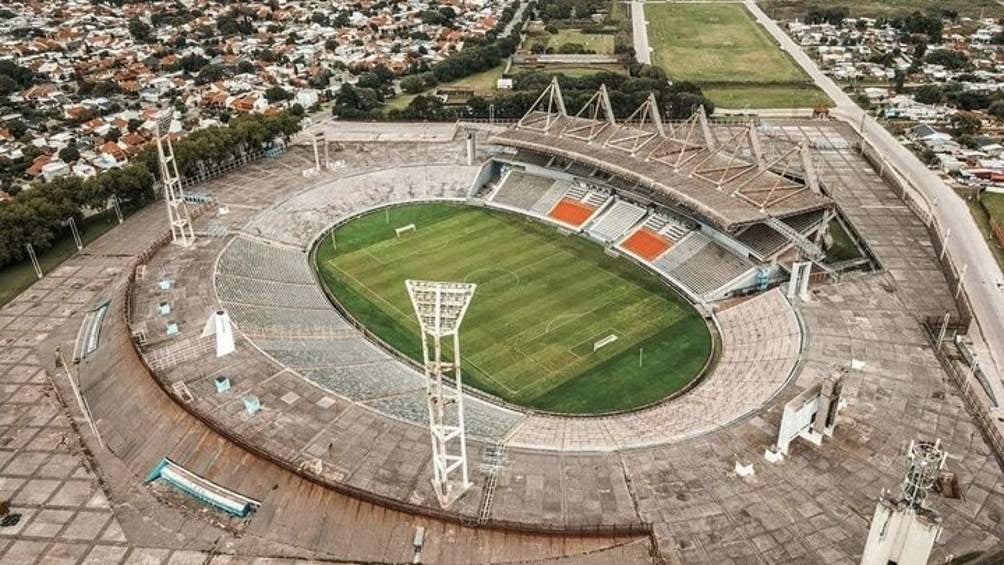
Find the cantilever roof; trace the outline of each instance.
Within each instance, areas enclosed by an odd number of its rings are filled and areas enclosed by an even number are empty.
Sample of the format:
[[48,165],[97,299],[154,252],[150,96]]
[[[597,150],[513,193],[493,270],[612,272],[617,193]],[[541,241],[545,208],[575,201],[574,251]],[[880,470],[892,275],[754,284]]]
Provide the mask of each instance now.
[[741,226],[832,207],[832,200],[821,194],[806,148],[797,146],[766,155],[752,125],[724,140],[718,139],[710,129],[702,108],[683,124],[663,124],[653,95],[627,120],[618,123],[614,120],[605,88],[601,88],[575,117],[566,113],[558,82],[554,80],[518,124],[491,137],[489,141],[496,144],[557,157],[601,170],[651,191],[663,200],[689,211],[726,231],[733,231]]
[[[676,170],[671,164],[647,158],[659,144],[659,140],[653,140],[633,155],[617,148],[603,145],[613,133],[615,128],[608,128],[590,142],[557,134],[568,124],[580,119],[562,115],[549,132],[523,128],[510,128],[490,138],[491,143],[557,156],[591,166],[629,180],[658,192],[682,207],[693,211],[729,232],[744,224],[766,221],[768,216],[781,217],[803,213],[832,206],[831,199],[809,190],[801,190],[783,199],[762,208],[742,198],[732,195],[727,186],[719,190],[716,183],[696,175]],[[766,172],[761,179],[771,181],[780,180],[774,172]]]

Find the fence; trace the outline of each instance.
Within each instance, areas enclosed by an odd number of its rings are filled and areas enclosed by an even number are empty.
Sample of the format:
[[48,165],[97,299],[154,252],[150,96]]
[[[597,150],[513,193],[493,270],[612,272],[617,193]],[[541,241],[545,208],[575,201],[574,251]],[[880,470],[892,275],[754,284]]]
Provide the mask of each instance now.
[[1004,436],[990,411],[989,401],[981,397],[977,388],[973,386],[969,377],[952,359],[944,349],[952,342],[937,342],[941,326],[941,320],[933,319],[924,322],[925,333],[932,345],[935,355],[945,371],[949,376],[964,402],[967,411],[978,425],[985,440],[992,450],[1000,468],[1004,471]]
[[911,188],[907,179],[892,167],[866,139],[859,137],[857,148],[865,159],[869,162],[887,184],[892,187],[899,197],[923,222],[933,244],[934,251],[938,258],[940,269],[948,281],[958,312],[959,321],[964,333],[967,332],[973,317],[973,309],[964,287],[960,290],[961,278],[960,273],[949,251],[945,247],[945,234],[933,212],[931,205],[925,199],[923,208],[916,198],[924,198]]
[[987,214],[992,233],[997,242],[1000,247],[1004,248],[1004,228],[1002,228],[995,218],[985,206],[981,202],[981,206]]
[[286,148],[284,144],[277,144],[275,147],[245,151],[226,161],[208,166],[201,165],[197,173],[183,176],[180,180],[182,189],[186,190],[207,182],[221,177],[265,157],[273,158],[284,152]]

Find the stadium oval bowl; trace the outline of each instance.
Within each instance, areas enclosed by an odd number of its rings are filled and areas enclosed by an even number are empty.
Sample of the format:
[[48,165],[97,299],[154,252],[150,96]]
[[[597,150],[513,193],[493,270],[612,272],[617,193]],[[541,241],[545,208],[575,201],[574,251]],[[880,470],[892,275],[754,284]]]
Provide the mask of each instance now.
[[[792,379],[803,345],[801,321],[777,288],[710,315],[719,336],[713,363],[687,387],[670,397],[624,412],[591,416],[544,413],[508,404],[477,391],[466,391],[465,412],[469,439],[491,442],[505,441],[508,446],[530,449],[565,451],[611,451],[678,442],[719,430],[762,409]],[[406,358],[389,352],[333,307],[330,311],[340,320],[339,337],[348,336],[362,351],[356,365],[370,363],[369,367],[412,376],[409,390],[395,389],[371,397],[340,393],[312,382],[345,400],[385,417],[427,428],[424,401],[424,380]],[[303,344],[281,343],[295,350],[274,350],[275,339],[263,338],[220,288],[222,266],[235,242],[276,250],[274,245],[239,235],[218,256],[214,277],[218,303],[230,310],[238,332],[268,358],[303,378],[309,375],[289,359],[310,351],[294,349]],[[252,225],[269,226],[272,213],[291,217],[312,209],[312,203],[337,199],[341,182],[354,182],[377,171],[361,173],[293,195],[257,217]],[[462,193],[452,196],[393,199],[363,206],[353,203],[306,239],[311,250],[327,233],[355,217],[391,206],[428,202],[468,202]],[[317,293],[324,296],[308,257],[298,245],[288,251],[296,257]],[[766,332],[749,333],[749,320],[770,321]]]

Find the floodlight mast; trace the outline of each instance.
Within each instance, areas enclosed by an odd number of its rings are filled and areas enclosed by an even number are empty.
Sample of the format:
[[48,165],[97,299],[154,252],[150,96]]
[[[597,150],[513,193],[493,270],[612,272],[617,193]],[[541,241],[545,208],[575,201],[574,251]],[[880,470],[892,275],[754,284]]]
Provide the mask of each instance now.
[[155,120],[155,132],[161,176],[173,243],[186,247],[194,243],[195,237],[190,217],[185,200],[172,143],[170,139],[169,127],[173,118],[173,111],[169,108],[158,113]]
[[[468,474],[461,371],[459,328],[476,288],[476,284],[406,280],[406,286],[419,322],[422,336],[423,368],[426,379],[427,400],[432,448],[433,477],[432,483],[441,507],[446,508],[463,495],[471,486]],[[450,360],[443,360],[443,337],[452,337],[453,352]],[[452,405],[456,407],[456,425],[447,422],[447,409]],[[450,442],[457,439],[459,446],[451,455]],[[453,377],[453,386],[444,386],[444,378]],[[459,473],[459,478],[450,480],[455,473]]]

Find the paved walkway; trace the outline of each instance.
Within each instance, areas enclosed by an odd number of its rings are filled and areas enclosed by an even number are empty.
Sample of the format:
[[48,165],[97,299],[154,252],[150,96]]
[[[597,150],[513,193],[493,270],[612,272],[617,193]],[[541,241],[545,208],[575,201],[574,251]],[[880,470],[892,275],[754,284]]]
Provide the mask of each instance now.
[[651,64],[651,49],[649,45],[647,30],[647,24],[644,14],[644,2],[636,0],[631,2],[632,24],[634,42],[635,56],[636,60],[640,63],[647,64]]
[[893,167],[904,175],[927,203],[938,202],[933,211],[940,225],[951,227],[953,235],[948,243],[949,252],[958,265],[968,265],[965,287],[973,305],[975,316],[999,374],[1004,370],[1004,277],[983,236],[972,217],[965,202],[948,187],[937,174],[931,171],[908,149],[863,110],[829,77],[824,74],[813,60],[772,20],[761,10],[754,0],[745,0],[744,4],[755,17],[837,105],[832,114],[846,120],[862,134],[865,139],[879,150]]

